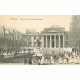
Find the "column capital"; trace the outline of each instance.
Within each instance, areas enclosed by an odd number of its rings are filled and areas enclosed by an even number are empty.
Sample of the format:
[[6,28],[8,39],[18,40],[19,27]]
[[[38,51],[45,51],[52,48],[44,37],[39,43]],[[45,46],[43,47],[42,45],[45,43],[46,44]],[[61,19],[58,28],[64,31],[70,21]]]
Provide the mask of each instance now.
[[52,35],[55,36],[56,36],[56,34]]
[[48,35],[51,36],[53,35]]
[[58,36],[61,36],[61,34],[58,34]]
[[47,36],[49,35],[44,35]]

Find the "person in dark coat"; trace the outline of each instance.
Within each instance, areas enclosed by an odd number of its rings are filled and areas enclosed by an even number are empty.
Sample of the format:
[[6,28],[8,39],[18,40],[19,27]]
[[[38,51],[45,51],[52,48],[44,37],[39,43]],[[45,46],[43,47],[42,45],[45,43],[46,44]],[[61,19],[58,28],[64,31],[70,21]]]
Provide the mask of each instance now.
[[26,65],[27,61],[26,57],[24,60],[24,64]]
[[29,65],[32,64],[32,58],[29,58]]

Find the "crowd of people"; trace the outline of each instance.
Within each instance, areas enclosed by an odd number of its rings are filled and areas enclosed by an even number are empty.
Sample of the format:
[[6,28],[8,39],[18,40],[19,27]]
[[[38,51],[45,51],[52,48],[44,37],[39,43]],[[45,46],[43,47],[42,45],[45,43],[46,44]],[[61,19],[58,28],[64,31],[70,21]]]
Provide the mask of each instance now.
[[41,65],[54,64],[79,64],[80,62],[80,55],[77,51],[76,53],[74,52],[67,52],[63,51],[65,52],[59,52],[57,53],[54,51],[53,50],[51,54],[51,52],[48,54],[44,53],[42,56],[35,55],[37,56],[32,56],[31,58],[27,59],[25,57],[24,61],[25,65],[26,63],[30,64],[34,64],[32,65],[37,64]]

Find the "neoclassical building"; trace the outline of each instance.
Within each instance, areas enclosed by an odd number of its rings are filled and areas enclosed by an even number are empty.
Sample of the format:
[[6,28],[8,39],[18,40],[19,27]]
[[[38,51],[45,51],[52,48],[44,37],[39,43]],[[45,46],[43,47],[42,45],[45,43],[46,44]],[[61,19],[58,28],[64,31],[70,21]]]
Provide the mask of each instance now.
[[66,29],[61,27],[60,27],[56,25],[54,25],[49,28],[44,28],[43,32],[42,30],[41,33],[36,32],[38,33],[31,33],[27,32],[29,33],[26,32],[26,35],[25,33],[23,39],[25,39],[25,41],[29,43],[29,47],[31,48],[35,48],[38,47],[37,44],[37,40],[41,41],[40,42],[40,48],[64,48],[68,47],[68,32],[64,30]]
[[61,48],[68,47],[68,34],[67,30],[66,32],[64,28],[56,27],[52,27],[50,28],[46,28],[41,32],[42,36],[42,42],[43,48]]

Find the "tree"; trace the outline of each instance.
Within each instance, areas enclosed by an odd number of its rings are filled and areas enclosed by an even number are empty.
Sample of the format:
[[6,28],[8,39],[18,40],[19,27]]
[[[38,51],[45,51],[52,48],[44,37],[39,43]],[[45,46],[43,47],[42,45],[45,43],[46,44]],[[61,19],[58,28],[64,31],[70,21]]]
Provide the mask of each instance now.
[[71,47],[80,47],[80,16],[78,15],[76,15],[72,17],[72,20],[69,34],[69,43]]

